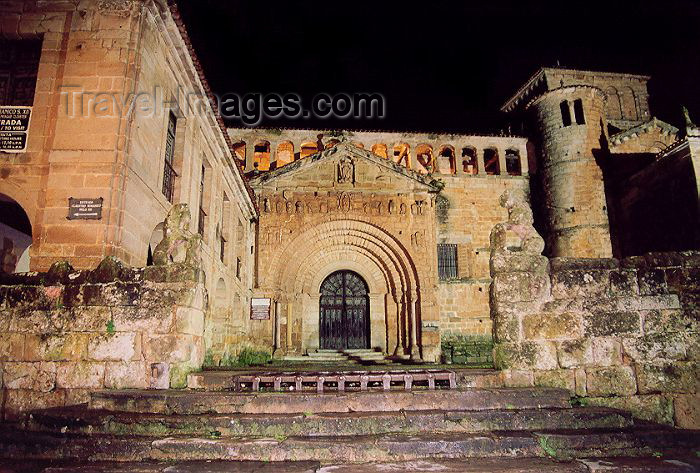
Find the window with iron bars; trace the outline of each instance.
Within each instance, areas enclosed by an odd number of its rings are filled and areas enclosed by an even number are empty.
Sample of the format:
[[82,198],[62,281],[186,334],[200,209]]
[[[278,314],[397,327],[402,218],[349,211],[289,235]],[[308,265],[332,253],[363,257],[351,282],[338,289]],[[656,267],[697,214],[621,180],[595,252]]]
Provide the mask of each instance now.
[[444,280],[457,278],[457,244],[438,244],[437,248],[438,256],[438,275],[440,280]]
[[162,192],[169,202],[173,202],[175,178],[178,176],[173,167],[176,130],[176,116],[171,112],[169,116],[165,150],[165,159]]
[[41,52],[41,40],[8,40],[0,39],[0,105],[15,106],[32,106],[36,89],[37,75]]

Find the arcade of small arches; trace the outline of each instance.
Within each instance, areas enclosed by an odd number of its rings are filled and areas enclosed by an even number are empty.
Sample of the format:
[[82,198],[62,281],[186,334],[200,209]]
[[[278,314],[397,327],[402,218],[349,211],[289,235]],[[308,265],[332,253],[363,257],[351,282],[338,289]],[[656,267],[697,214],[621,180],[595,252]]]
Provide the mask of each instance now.
[[[502,175],[519,176],[527,173],[527,163],[523,163],[522,151],[514,147],[489,146],[481,148],[467,144],[457,147],[451,144],[431,144],[419,142],[412,146],[406,142],[398,142],[388,145],[384,143],[374,143],[370,145],[357,141],[350,141],[357,148],[369,149],[373,153],[385,159],[390,159],[399,164],[423,174],[468,175]],[[250,144],[240,140],[234,144],[235,153],[244,171],[270,171],[337,145],[341,141],[333,137],[325,141],[320,133],[316,141],[302,141],[298,147],[289,139],[273,144],[267,140],[263,139]]]
[[421,277],[414,261],[414,256],[386,231],[370,223],[348,219],[322,223],[303,232],[280,249],[261,273],[260,288],[278,302],[277,313],[283,313],[282,304],[286,305],[287,328],[284,340],[276,340],[276,347],[285,346],[288,353],[303,353],[321,348],[321,288],[326,278],[339,271],[349,271],[357,274],[367,285],[369,304],[369,345],[385,353],[416,358],[421,357],[421,338],[420,329],[425,303],[421,289]]

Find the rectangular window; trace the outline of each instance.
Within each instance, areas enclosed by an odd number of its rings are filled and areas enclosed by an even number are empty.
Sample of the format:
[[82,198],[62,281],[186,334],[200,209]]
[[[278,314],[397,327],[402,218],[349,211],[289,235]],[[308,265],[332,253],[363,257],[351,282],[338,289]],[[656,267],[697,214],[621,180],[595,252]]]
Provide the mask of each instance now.
[[582,101],[581,99],[576,99],[574,102],[574,115],[576,123],[580,125],[585,123],[584,113]]
[[205,177],[205,167],[203,164],[201,168],[200,185],[199,205],[198,222],[198,233],[202,236],[204,236],[205,222],[206,212],[205,214],[204,207]]
[[570,126],[572,123],[568,100],[567,102],[566,100],[560,103],[560,109],[562,117],[562,122],[564,127]]
[[35,92],[38,69],[41,53],[41,40],[6,40],[0,39],[0,105],[13,106],[32,106]]
[[241,277],[241,266],[242,266],[240,257],[237,257],[236,264],[236,276],[239,280]]
[[223,235],[221,235],[220,238],[220,261],[225,264],[225,249],[226,241]]
[[169,202],[173,203],[174,186],[175,178],[178,176],[173,167],[174,157],[175,143],[177,120],[174,114],[170,112],[169,116],[165,148],[164,170],[162,192]]
[[442,280],[453,279],[457,277],[457,244],[438,244],[437,251],[438,249],[438,271],[439,279]]

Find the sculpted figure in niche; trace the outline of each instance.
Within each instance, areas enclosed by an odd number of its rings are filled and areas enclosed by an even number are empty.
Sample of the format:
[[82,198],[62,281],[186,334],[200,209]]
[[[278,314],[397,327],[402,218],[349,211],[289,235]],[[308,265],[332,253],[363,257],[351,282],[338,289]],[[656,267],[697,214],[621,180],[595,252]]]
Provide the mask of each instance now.
[[164,237],[156,247],[153,253],[153,261],[155,265],[163,265],[175,263],[184,263],[198,266],[200,262],[201,235],[197,234],[192,234],[189,230],[191,217],[187,204],[181,203],[173,206],[167,216],[164,222]]
[[350,157],[342,157],[338,165],[338,183],[354,183],[354,163]]

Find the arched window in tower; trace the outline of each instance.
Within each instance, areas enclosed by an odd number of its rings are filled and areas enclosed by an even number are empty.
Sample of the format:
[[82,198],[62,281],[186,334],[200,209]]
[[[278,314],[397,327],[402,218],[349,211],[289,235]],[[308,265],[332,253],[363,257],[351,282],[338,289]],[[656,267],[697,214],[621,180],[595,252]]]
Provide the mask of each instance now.
[[488,148],[484,150],[484,168],[487,175],[500,175],[500,166],[499,159],[498,150],[494,148]]
[[606,89],[606,112],[607,118],[613,120],[617,120],[622,119],[622,111],[620,97],[618,93],[617,89],[611,86]]
[[565,100],[560,103],[560,107],[562,118],[562,122],[564,127],[570,126],[572,123],[569,105],[568,101]]
[[626,87],[621,90],[621,102],[623,115],[623,119],[630,120],[639,120],[639,115],[637,106],[636,95],[632,88]]
[[433,150],[431,146],[426,144],[419,144],[416,148],[416,157],[418,165],[418,172],[429,173],[433,172],[434,165],[434,161]]
[[450,145],[443,145],[440,149],[438,154],[437,163],[437,171],[443,174],[452,174],[456,173],[456,167],[455,152],[454,148]]
[[522,173],[521,163],[519,151],[516,149],[507,149],[505,157],[506,167],[506,171],[508,175],[515,176],[520,176]]
[[462,164],[464,173],[474,175],[478,174],[477,153],[475,148],[470,146],[462,148]]
[[581,99],[576,99],[574,102],[574,116],[576,123],[580,125],[585,123],[583,104]]
[[375,143],[371,148],[371,152],[383,158],[387,159],[388,157],[387,147],[385,144],[379,143]]
[[259,171],[268,171],[270,168],[270,142],[262,140],[256,143],[254,147],[254,161],[253,166]]

